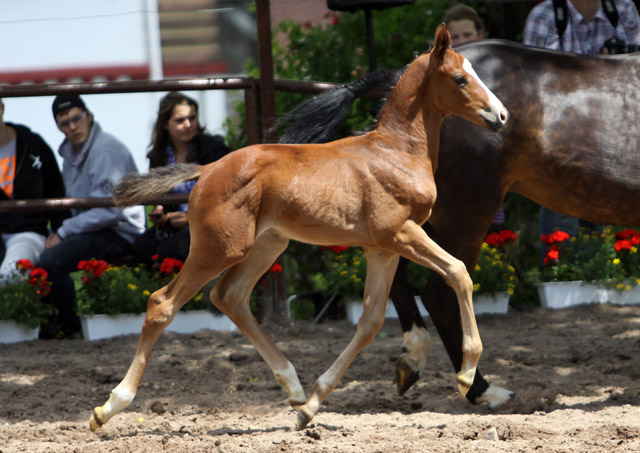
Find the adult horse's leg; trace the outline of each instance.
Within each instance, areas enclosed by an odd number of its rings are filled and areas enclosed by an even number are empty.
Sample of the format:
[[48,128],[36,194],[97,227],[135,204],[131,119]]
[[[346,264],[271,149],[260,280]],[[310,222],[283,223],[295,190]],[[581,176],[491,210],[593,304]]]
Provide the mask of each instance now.
[[261,234],[256,240],[246,259],[229,270],[213,288],[210,295],[212,303],[231,319],[254,346],[273,372],[276,379],[288,393],[290,405],[296,408],[305,402],[305,393],[300,383],[294,367],[286,357],[278,350],[273,342],[257,322],[250,310],[249,302],[252,289],[263,275],[287,246],[289,240],[272,231]]
[[365,284],[363,312],[358,322],[356,333],[349,344],[327,371],[318,378],[310,396],[304,404],[298,408],[298,429],[303,429],[315,415],[318,411],[321,403],[329,396],[352,361],[362,349],[373,341],[383,324],[387,300],[392,281],[398,262],[398,255],[390,252],[377,249],[365,249],[367,258],[367,275]]
[[180,308],[196,294],[199,289],[223,270],[226,264],[223,259],[219,259],[216,267],[206,264],[210,259],[206,256],[202,259],[198,259],[195,254],[191,254],[178,274],[168,285],[155,292],[150,296],[139,342],[134,358],[125,377],[112,392],[108,400],[104,405],[95,408],[90,420],[90,427],[92,431],[98,428],[108,421],[111,417],[122,410],[132,402],[136,394],[138,386],[153,348],[163,331],[171,322]]
[[401,257],[390,292],[390,297],[396,309],[403,333],[403,343],[402,347],[403,353],[397,360],[395,370],[395,382],[400,395],[404,394],[420,377],[420,370],[424,369],[432,342],[431,337],[426,327],[406,278],[406,268],[409,262],[407,259]]

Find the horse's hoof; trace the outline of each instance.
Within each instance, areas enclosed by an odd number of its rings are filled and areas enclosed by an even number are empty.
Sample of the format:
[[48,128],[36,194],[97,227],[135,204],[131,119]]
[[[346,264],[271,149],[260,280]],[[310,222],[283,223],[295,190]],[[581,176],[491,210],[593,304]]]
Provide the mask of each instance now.
[[102,421],[102,413],[103,411],[101,407],[96,407],[93,412],[90,419],[90,427],[91,431],[94,431],[100,427],[104,424]]
[[301,408],[299,408],[297,412],[297,419],[298,419],[296,428],[298,431],[304,429],[309,423],[312,419],[313,417],[308,414]]
[[402,354],[396,363],[394,384],[396,384],[399,395],[403,395],[409,388],[419,380],[420,374],[416,360],[407,354]]
[[467,372],[460,371],[457,375],[457,379],[458,389],[462,396],[466,396],[473,382],[473,379],[475,375],[475,369]]
[[488,389],[478,398],[476,399],[476,403],[487,403],[489,408],[492,410],[504,408],[504,407],[509,405],[513,400],[515,393],[507,389],[501,387],[490,385]]

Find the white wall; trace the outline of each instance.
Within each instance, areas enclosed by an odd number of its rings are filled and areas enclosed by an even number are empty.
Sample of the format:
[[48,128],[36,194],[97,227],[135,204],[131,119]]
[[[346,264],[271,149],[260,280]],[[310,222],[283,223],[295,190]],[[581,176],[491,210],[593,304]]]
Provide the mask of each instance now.
[[[1,72],[34,71],[83,67],[97,67],[148,64],[153,78],[158,78],[159,38],[156,19],[157,4],[155,0],[34,0],[10,1],[2,0],[0,4],[0,49]],[[115,135],[127,145],[134,155],[140,171],[147,171],[148,163],[145,156],[157,110],[159,99],[166,93],[138,93],[134,94],[107,94],[83,96],[85,102],[103,129]],[[50,110],[54,96],[36,97],[5,98],[5,121],[25,124],[41,135],[56,153],[63,136],[56,127]],[[223,132],[222,126],[227,114],[224,90],[185,92],[200,102],[201,120],[210,132]]]

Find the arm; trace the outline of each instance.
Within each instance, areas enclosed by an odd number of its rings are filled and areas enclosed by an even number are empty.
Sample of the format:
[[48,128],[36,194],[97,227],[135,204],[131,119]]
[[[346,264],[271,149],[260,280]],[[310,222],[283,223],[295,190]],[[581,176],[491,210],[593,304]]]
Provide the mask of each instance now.
[[[89,186],[89,197],[110,197],[116,183],[128,172],[126,166],[126,159],[122,158],[122,153],[106,149],[96,149],[88,158],[84,172],[88,172]],[[67,236],[80,233],[99,230],[116,226],[122,217],[122,209],[113,208],[93,208],[82,212],[64,221],[62,227],[58,229],[57,233],[62,239]]]

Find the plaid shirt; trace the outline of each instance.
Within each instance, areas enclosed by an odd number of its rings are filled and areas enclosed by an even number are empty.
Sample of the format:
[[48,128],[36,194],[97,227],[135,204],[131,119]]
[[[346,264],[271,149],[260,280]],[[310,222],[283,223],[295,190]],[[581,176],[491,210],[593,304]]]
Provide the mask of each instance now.
[[552,0],[544,0],[531,10],[525,24],[523,43],[527,45],[584,54],[594,54],[599,53],[606,40],[615,36],[629,43],[640,44],[640,19],[633,0],[614,0],[618,11],[619,17],[617,28],[613,28],[600,3],[594,18],[588,23],[572,4],[571,0],[567,1],[568,19],[567,26],[560,43],[557,31]]

